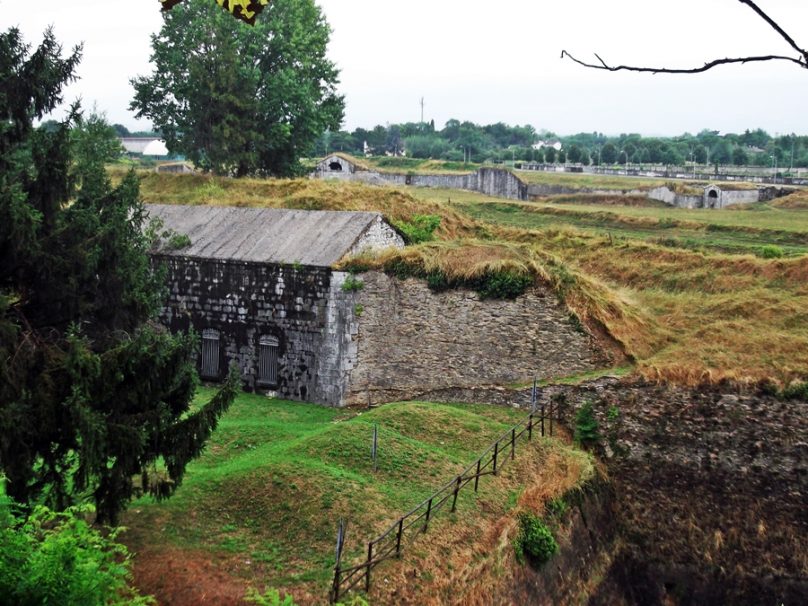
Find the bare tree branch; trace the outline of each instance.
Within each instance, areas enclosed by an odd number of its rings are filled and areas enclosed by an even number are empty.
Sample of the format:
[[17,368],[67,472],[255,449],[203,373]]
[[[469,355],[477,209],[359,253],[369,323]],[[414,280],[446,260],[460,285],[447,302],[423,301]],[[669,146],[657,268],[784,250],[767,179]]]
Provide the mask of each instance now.
[[598,54],[594,54],[600,63],[596,64],[588,63],[578,59],[566,51],[562,49],[561,58],[566,57],[575,62],[585,67],[596,69],[611,71],[630,71],[651,73],[688,74],[692,74],[704,72],[719,65],[739,63],[746,63],[779,60],[787,61],[795,63],[803,68],[808,68],[804,60],[792,57],[775,55],[770,55],[746,57],[717,59],[709,62],[700,67],[679,69],[673,68],[653,68],[622,65],[614,66],[608,65]]
[[718,59],[710,61],[699,67],[691,68],[657,68],[622,65],[612,66],[608,64],[595,52],[595,56],[599,63],[588,63],[578,59],[563,49],[560,55],[562,59],[566,57],[584,67],[609,71],[629,71],[650,73],[687,74],[701,73],[720,65],[772,61],[785,61],[797,64],[801,68],[808,69],[808,50],[799,47],[793,39],[771,18],[751,0],[737,0],[749,7],[764,20],[794,49],[799,53],[799,57],[779,55],[768,55]]

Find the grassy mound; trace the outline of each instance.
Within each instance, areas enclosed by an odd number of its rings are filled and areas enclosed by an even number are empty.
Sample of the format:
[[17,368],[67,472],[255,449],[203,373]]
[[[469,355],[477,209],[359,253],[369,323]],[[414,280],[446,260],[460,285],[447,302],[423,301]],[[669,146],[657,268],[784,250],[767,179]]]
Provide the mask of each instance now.
[[[292,592],[299,603],[322,603],[332,573],[334,533],[340,518],[349,520],[348,559],[358,557],[372,536],[448,481],[524,415],[523,411],[493,407],[418,403],[392,404],[359,414],[305,404],[273,400],[243,393],[224,417],[205,454],[190,466],[184,484],[172,499],[157,504],[146,498],[133,504],[124,522],[129,529],[124,539],[137,554],[135,572],[143,590],[157,594],[158,599],[178,591],[193,592],[194,578],[175,566],[177,561],[193,572],[212,562],[227,573],[221,583],[239,586],[274,586]],[[536,450],[523,450],[527,461],[537,462],[563,446],[536,439]],[[378,472],[372,472],[370,449],[373,425],[379,426]],[[490,493],[482,481],[483,497],[507,508],[508,497],[501,486]],[[460,511],[479,513],[481,505],[469,491],[459,499]],[[439,524],[452,525],[445,517]],[[210,396],[204,388],[200,397]]]

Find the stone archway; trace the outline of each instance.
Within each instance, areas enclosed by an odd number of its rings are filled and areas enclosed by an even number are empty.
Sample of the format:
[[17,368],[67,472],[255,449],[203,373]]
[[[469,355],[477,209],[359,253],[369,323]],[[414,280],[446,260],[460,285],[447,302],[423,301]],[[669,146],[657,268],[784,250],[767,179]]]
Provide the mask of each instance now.
[[705,189],[703,200],[703,207],[711,209],[721,208],[721,190],[715,186],[711,186]]
[[343,168],[341,163],[335,160],[329,163],[329,169],[333,172],[342,172]]

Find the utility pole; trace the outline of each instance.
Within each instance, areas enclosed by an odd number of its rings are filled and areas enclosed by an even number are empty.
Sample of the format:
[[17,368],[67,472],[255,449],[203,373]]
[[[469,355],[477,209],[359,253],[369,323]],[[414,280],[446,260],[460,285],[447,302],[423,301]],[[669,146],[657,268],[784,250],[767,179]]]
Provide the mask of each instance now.
[[794,148],[795,146],[795,134],[793,133],[791,134],[792,144],[791,157],[789,173],[792,173],[793,171]]
[[420,101],[421,111],[421,121],[420,119],[421,124],[424,124],[424,105],[425,105],[424,101],[424,97],[421,97]]

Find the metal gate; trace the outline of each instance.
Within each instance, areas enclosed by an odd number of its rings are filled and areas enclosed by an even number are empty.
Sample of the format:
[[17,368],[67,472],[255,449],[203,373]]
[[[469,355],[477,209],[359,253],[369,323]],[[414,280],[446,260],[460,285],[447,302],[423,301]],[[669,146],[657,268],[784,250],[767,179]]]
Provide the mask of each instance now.
[[262,384],[273,385],[277,385],[278,375],[279,341],[276,337],[270,336],[261,336],[259,344],[258,382]]
[[202,343],[201,376],[205,378],[219,378],[219,346],[220,336],[218,331],[214,329],[204,329],[202,335]]

